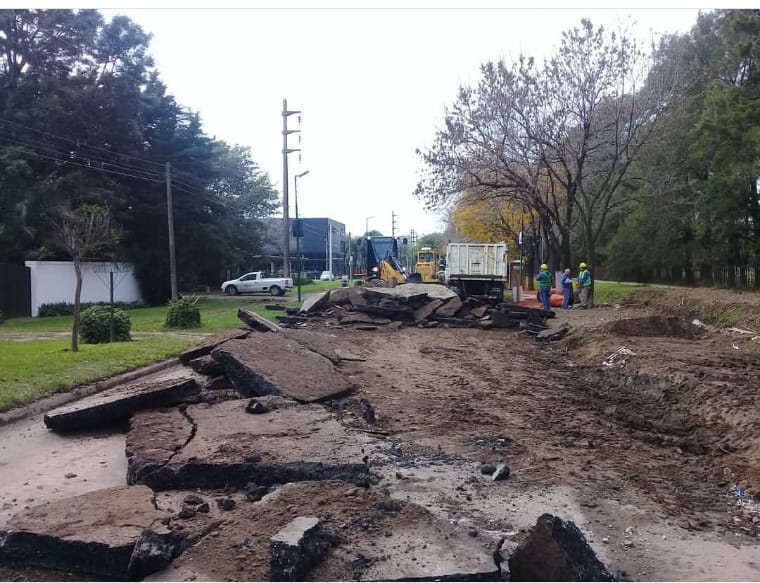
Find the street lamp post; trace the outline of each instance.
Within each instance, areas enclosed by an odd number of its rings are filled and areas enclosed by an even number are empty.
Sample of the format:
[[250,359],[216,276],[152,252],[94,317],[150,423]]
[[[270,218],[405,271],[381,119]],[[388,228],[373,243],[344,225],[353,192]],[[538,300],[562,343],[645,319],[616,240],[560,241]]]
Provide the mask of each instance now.
[[298,290],[297,297],[298,301],[301,302],[301,290],[302,268],[302,264],[300,244],[300,239],[302,235],[302,226],[300,222],[298,210],[298,202],[297,189],[298,179],[308,174],[311,171],[307,170],[294,176],[295,216],[297,226],[298,224],[298,229],[296,233],[297,272],[298,282],[297,286]]
[[374,216],[370,216],[365,218],[365,237],[368,236],[369,233],[368,224],[369,219],[374,218],[376,217]]

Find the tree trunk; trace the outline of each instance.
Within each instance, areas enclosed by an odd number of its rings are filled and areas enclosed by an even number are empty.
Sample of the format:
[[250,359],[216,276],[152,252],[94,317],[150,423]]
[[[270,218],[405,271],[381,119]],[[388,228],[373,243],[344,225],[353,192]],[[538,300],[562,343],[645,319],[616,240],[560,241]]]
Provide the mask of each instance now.
[[560,252],[560,266],[557,266],[562,270],[568,268],[572,269],[571,258],[571,252],[570,233],[566,230],[561,231]]
[[596,266],[596,248],[593,236],[593,227],[589,219],[589,222],[584,221],[585,243],[584,247],[586,258],[581,260],[586,262],[591,275],[591,288],[589,293],[588,308],[593,307],[594,301],[594,294],[596,278],[596,274],[595,270]]
[[80,303],[82,284],[82,269],[79,259],[75,257],[73,259],[76,278],[76,286],[74,302],[74,310],[72,331],[71,346],[72,352],[78,352],[79,348],[80,315]]

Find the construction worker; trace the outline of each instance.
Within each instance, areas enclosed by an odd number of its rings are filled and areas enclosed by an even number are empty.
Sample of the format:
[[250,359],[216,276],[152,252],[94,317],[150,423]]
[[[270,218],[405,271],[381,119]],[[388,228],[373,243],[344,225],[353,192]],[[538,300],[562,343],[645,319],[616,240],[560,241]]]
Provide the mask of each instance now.
[[539,298],[543,305],[544,309],[550,310],[550,291],[552,283],[552,275],[547,264],[544,263],[540,265],[540,271],[536,278],[538,285]]
[[579,265],[579,269],[580,269],[577,281],[577,286],[580,292],[580,307],[584,309],[588,307],[589,299],[592,283],[591,275],[585,262],[581,262]]
[[566,267],[560,281],[563,295],[562,309],[566,310],[571,308],[572,283],[571,270]]

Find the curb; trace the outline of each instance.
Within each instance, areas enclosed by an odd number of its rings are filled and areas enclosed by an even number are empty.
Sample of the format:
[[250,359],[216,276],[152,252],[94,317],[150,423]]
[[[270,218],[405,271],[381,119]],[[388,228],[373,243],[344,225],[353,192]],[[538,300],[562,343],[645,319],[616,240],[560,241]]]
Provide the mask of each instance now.
[[78,386],[67,392],[55,394],[26,405],[20,406],[0,414],[0,428],[38,414],[46,412],[76,400],[89,396],[117,385],[130,382],[143,377],[181,364],[179,358],[176,357],[113,376],[91,384]]

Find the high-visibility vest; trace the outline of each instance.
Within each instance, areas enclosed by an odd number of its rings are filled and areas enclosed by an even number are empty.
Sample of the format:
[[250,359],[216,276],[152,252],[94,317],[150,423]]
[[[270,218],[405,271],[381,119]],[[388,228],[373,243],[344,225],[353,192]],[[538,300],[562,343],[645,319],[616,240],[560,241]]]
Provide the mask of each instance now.
[[580,287],[591,287],[592,283],[590,272],[586,269],[584,269],[579,272],[578,280]]
[[538,284],[539,288],[550,288],[552,283],[552,276],[550,271],[544,270],[539,273],[537,277]]

